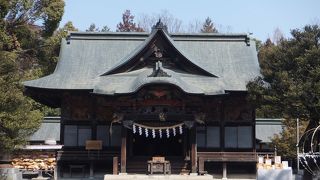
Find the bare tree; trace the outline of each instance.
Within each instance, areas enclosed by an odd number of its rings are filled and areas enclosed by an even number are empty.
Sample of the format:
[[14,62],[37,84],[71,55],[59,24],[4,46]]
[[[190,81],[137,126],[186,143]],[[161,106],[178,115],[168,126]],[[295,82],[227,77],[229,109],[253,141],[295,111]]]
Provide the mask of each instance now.
[[199,33],[201,30],[202,24],[200,20],[198,19],[196,19],[190,22],[189,23],[186,28],[187,32],[190,33]]
[[276,44],[277,44],[282,40],[284,39],[284,35],[282,31],[281,32],[280,28],[277,27],[277,29],[276,27],[273,33],[272,42]]
[[[159,13],[155,13],[151,15],[147,14],[141,14],[137,17],[137,21],[139,26],[140,27],[146,31],[149,32],[151,31],[151,27],[154,25],[161,19],[162,23],[167,26],[169,33],[199,33],[203,27],[204,23],[197,19],[190,22],[186,25],[183,24],[183,21],[175,17],[170,13],[166,10],[163,10]],[[217,24],[219,25],[214,26],[215,24],[212,22],[207,23],[210,25],[214,25],[212,26],[214,32],[217,32],[217,29],[219,29],[219,32],[226,33],[231,33],[232,31],[232,27],[230,26],[224,26]]]
[[138,17],[138,25],[146,31],[150,32],[151,31],[151,27],[160,19],[163,24],[167,26],[168,30],[170,33],[174,33],[183,32],[182,20],[176,18],[166,10],[164,10],[160,12],[161,13],[151,15],[143,14]]
[[219,33],[232,33],[233,31],[233,30],[232,26],[228,25],[225,26],[225,25],[218,24],[217,26],[219,30]]

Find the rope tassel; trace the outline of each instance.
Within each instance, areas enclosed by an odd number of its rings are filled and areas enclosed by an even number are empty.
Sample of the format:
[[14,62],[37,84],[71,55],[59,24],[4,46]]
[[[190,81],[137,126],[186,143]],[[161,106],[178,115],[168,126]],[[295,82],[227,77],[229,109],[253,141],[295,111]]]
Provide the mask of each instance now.
[[[143,135],[143,130],[145,134],[146,137],[149,137],[149,133],[151,133],[151,135],[154,139],[155,138],[157,137],[156,132],[157,130],[159,134],[159,138],[162,138],[162,130],[165,130],[165,132],[168,139],[170,136],[170,131],[172,128],[172,132],[173,136],[176,136],[177,134],[177,130],[178,130],[180,135],[181,134],[183,133],[183,128],[181,127],[185,124],[184,123],[180,123],[175,125],[164,127],[156,127],[148,126],[136,123],[133,123],[132,127],[133,133],[134,134],[136,134],[138,132],[139,135]],[[144,128],[144,129],[145,130],[141,129]],[[150,130],[151,132],[148,131]],[[177,127],[178,129],[176,129]]]
[[162,138],[162,129],[159,129],[159,137]]
[[182,134],[183,132],[182,126],[179,126],[179,133]]
[[156,137],[155,130],[156,129],[152,129],[152,135],[154,139]]
[[139,126],[138,130],[139,128],[139,135],[142,135],[142,127]]
[[133,125],[133,133],[136,134],[136,125]]

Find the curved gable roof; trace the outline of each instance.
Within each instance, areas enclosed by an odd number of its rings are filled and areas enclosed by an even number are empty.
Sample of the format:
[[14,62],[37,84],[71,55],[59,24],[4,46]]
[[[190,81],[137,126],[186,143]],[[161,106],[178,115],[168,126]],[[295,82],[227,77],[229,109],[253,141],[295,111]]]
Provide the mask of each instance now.
[[198,65],[194,62],[186,57],[179,49],[180,48],[176,47],[174,42],[166,32],[161,28],[157,29],[154,29],[147,39],[137,47],[137,48],[124,58],[117,64],[110,69],[101,76],[107,75],[125,72],[128,72],[132,65],[135,61],[140,61],[139,56],[143,56],[143,55],[147,49],[149,49],[151,45],[157,38],[161,38],[165,40],[169,45],[169,48],[173,49],[174,51],[182,57],[178,60],[184,61],[186,65],[189,65],[195,72],[196,73],[200,75],[204,75],[213,77],[217,77],[217,76],[205,70]]
[[[61,50],[57,66],[53,74],[34,80],[24,82],[25,87],[30,88],[34,88],[64,90],[87,90],[95,92],[108,92],[121,93],[132,92],[145,84],[158,82],[171,84],[175,83],[188,93],[203,94],[212,95],[224,93],[227,91],[246,91],[246,86],[247,82],[260,75],[256,49],[253,41],[249,41],[247,35],[231,34],[171,34],[170,36],[162,30],[157,29],[150,34],[146,33],[129,33],[111,32],[103,33],[71,32],[67,39],[62,40]],[[131,71],[125,68],[140,53],[145,52],[145,48],[151,43],[154,38],[162,38],[171,48],[175,53],[180,54],[185,64],[196,69],[195,73],[171,71],[170,69],[163,69],[172,77],[148,77],[152,72],[152,68],[148,67],[139,71],[136,69]],[[139,80],[137,72],[142,73]]]

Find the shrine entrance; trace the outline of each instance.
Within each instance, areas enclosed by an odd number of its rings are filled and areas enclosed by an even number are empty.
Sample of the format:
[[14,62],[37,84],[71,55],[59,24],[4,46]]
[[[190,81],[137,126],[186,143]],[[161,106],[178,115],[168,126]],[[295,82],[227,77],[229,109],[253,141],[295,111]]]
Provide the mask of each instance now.
[[184,134],[177,134],[176,136],[168,137],[170,138],[164,137],[160,138],[146,137],[142,135],[136,134],[132,134],[132,155],[135,156],[166,156],[164,157],[171,156],[183,156],[184,138]]

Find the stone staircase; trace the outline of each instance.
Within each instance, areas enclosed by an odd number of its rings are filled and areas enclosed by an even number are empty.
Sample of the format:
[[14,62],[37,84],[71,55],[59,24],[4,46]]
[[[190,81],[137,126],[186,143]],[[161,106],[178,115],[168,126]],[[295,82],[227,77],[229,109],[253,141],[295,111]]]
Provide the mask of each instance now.
[[[130,174],[147,174],[147,161],[153,159],[150,157],[143,156],[140,156],[136,157],[132,157],[127,159],[127,173]],[[166,160],[170,161],[171,167],[171,174],[189,174],[190,172],[189,162],[184,160],[182,157],[166,157]]]

